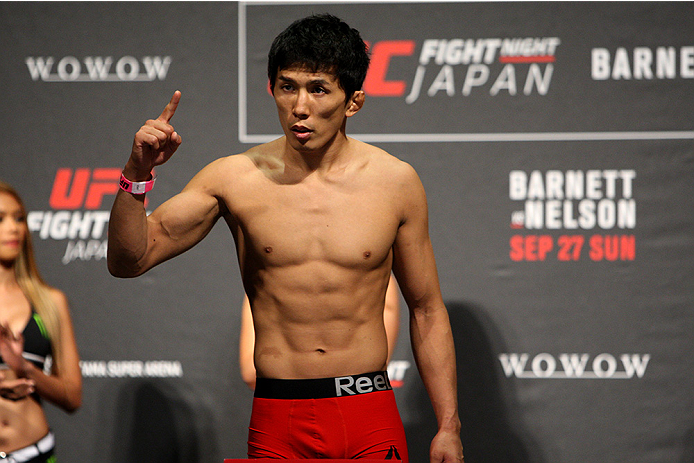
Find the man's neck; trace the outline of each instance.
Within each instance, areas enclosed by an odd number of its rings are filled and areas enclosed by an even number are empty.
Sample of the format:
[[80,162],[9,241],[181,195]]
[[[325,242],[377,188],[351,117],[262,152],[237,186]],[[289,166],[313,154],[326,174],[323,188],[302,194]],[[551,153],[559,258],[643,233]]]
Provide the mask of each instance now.
[[343,167],[349,160],[352,156],[351,147],[350,149],[351,141],[342,131],[336,135],[335,139],[328,144],[317,150],[294,150],[287,142],[285,145],[285,161],[288,165],[308,173],[313,172],[329,172],[334,169]]

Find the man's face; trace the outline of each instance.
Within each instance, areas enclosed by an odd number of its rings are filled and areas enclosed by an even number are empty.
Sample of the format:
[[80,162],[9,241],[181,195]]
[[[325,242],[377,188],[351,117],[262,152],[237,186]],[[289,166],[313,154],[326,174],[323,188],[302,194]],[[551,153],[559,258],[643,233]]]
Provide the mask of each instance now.
[[291,68],[279,70],[273,90],[274,98],[277,106],[281,125],[289,143],[295,149],[302,152],[311,151],[320,151],[331,143],[344,124],[345,119],[354,113],[350,110],[351,101],[345,101],[345,92],[339,85],[337,77],[330,73],[318,72],[308,72],[300,68]]

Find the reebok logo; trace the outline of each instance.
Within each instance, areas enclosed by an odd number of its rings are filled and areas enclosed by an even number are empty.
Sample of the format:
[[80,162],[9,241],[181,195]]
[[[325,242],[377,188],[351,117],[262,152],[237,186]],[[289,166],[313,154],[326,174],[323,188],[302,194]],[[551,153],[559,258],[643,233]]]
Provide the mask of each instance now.
[[391,387],[386,374],[380,373],[371,378],[367,376],[360,376],[356,377],[352,376],[336,377],[335,380],[335,388],[336,396],[340,397],[344,395],[352,395],[363,394],[375,391],[391,390]]

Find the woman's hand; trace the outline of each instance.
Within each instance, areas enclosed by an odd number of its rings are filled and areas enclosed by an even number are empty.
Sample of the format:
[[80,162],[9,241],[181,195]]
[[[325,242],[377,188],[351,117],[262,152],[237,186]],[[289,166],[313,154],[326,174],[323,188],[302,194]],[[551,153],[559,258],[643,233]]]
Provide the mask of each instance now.
[[7,380],[5,372],[0,372],[0,397],[14,401],[24,399],[35,391],[35,385],[33,380],[22,378]]
[[22,357],[24,341],[22,334],[15,335],[6,323],[0,324],[0,355],[5,363],[14,371],[19,378],[26,377],[29,362]]

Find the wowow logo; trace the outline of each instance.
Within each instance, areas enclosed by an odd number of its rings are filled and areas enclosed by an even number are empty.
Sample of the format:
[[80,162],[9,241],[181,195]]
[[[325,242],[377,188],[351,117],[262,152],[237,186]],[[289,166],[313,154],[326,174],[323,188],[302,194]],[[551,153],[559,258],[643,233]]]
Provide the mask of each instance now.
[[31,232],[38,233],[38,237],[43,240],[68,240],[62,263],[66,265],[74,261],[100,260],[106,257],[107,243],[105,237],[111,210],[102,210],[104,198],[117,194],[121,168],[78,168],[74,170],[70,168],[58,168],[49,201],[50,211],[30,211],[27,218],[28,227]]
[[498,357],[507,379],[513,377],[524,379],[620,379],[643,378],[651,358],[650,354],[623,354],[618,356],[607,353],[598,354],[593,357],[586,353],[562,353],[557,356],[547,353],[540,353],[531,358],[528,353],[502,353]]
[[156,80],[165,80],[172,60],[170,56],[146,56],[139,60],[132,56],[126,56],[116,59],[110,56],[89,56],[81,60],[73,56],[67,56],[59,58],[50,57],[27,57],[25,61],[32,79],[36,81],[53,82],[150,82]]

